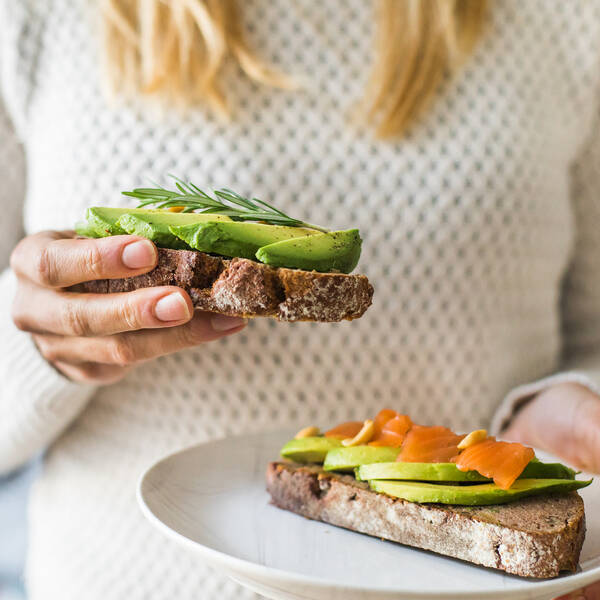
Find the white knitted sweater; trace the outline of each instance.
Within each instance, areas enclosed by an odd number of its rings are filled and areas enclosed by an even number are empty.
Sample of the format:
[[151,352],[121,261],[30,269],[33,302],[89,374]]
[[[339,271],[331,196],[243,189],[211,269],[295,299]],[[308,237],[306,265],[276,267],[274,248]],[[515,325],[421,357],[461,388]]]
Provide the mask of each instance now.
[[22,231],[71,227],[89,204],[124,205],[121,190],[173,172],[204,186],[226,186],[270,200],[297,216],[341,228],[360,226],[365,246],[358,270],[367,274],[375,287],[374,305],[360,321],[337,324],[286,324],[257,318],[243,334],[157,360],[138,368],[119,384],[97,389],[68,382],[40,358],[28,335],[14,329],[8,313],[15,283],[9,270],[0,278],[0,472],[9,470],[48,446],[45,467],[32,495],[28,584],[33,600],[218,599],[243,597],[236,586],[209,572],[150,528],[135,506],[135,482],[141,471],[163,454],[194,443],[234,433],[364,418],[387,404],[424,423],[442,423],[462,431],[507,419],[517,400],[555,380],[575,379],[594,389],[600,380],[600,3],[593,1],[504,0],[493,5],[492,23],[474,56],[454,79],[445,83],[433,107],[404,140],[375,142],[369,129],[351,124],[350,111],[364,87],[372,54],[372,5],[366,1],[256,0],[242,3],[250,41],[263,57],[307,82],[302,92],[281,92],[253,85],[230,64],[223,84],[233,103],[235,120],[223,125],[202,108],[185,117],[173,112],[160,120],[141,105],[109,106],[100,91],[93,2],[81,0],[1,0],[2,90],[8,113],[25,148],[27,175],[25,195],[18,150],[4,117],[0,120],[0,260],[4,263]]

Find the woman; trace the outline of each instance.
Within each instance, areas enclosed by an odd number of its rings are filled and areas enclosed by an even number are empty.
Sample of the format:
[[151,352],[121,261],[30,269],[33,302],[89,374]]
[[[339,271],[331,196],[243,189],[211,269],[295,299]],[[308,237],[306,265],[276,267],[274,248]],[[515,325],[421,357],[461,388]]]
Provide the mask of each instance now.
[[[27,235],[17,246],[1,282],[2,381],[0,467],[6,472],[48,445],[44,468],[31,497],[28,584],[31,598],[239,598],[244,592],[208,571],[151,530],[135,508],[134,489],[138,474],[161,455],[200,441],[239,432],[363,418],[387,404],[423,423],[443,423],[462,432],[491,423],[493,430],[553,452],[587,470],[600,471],[600,202],[599,158],[600,16],[597,3],[502,2],[450,1],[363,2],[173,0],[169,2],[3,0],[2,72],[5,101],[27,154],[27,195],[3,197],[3,237],[15,236],[23,220]],[[172,172],[205,187],[225,186],[266,199],[295,216],[338,228],[359,226],[365,242],[360,266],[376,287],[374,307],[357,323],[287,325],[259,319],[251,323],[192,311],[188,295],[175,288],[146,289],[117,296],[76,296],[63,288],[86,279],[135,275],[153,268],[155,247],[130,236],[75,242],[67,231],[89,205],[126,205],[119,191]],[[111,101],[103,92],[103,73],[115,93]],[[103,22],[103,42],[96,35],[97,22]]]

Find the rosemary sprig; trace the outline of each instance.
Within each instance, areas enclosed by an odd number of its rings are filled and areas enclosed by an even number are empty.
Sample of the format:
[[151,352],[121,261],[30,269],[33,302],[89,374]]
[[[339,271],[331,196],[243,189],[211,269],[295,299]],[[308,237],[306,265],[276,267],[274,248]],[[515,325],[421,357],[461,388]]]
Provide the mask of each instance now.
[[199,212],[205,214],[216,214],[228,216],[235,221],[255,221],[269,224],[311,228],[326,233],[328,229],[293,218],[266,202],[256,198],[248,199],[227,188],[215,190],[212,197],[192,183],[184,181],[171,175],[175,183],[176,190],[170,190],[160,186],[153,188],[137,188],[131,191],[123,191],[121,194],[141,200],[137,208],[154,205],[158,208],[163,209],[174,207],[184,207],[182,212]]

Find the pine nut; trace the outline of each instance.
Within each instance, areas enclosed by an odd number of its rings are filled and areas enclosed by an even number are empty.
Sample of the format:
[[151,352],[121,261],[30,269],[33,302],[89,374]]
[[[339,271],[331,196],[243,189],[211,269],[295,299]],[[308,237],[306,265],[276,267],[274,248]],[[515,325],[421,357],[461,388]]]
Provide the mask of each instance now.
[[476,444],[485,440],[488,435],[487,430],[483,429],[475,430],[469,433],[458,445],[458,449],[465,449]]
[[309,426],[300,430],[294,437],[294,439],[300,439],[304,438],[309,437],[319,436],[321,433],[319,428],[315,426]]
[[372,438],[374,434],[375,429],[373,420],[369,419],[364,421],[363,426],[359,432],[352,438],[347,438],[341,441],[343,446],[348,447],[360,445],[368,443]]

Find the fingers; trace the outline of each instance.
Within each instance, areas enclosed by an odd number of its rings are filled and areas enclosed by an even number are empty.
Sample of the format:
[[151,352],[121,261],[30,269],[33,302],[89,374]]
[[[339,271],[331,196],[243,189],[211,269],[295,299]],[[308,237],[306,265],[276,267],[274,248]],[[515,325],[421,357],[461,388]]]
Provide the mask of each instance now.
[[99,279],[132,277],[149,271],[156,266],[158,254],[155,245],[147,239],[135,236],[114,236],[98,239],[75,239],[68,237],[68,232],[42,232],[25,238],[17,245],[11,257],[11,267],[16,274],[44,287],[55,288],[69,287],[81,282]]
[[600,473],[600,397],[586,388],[576,383],[563,383],[548,388],[531,400],[520,410],[510,427],[504,432],[503,437],[531,445],[550,452],[565,460],[572,465],[590,473]]
[[552,430],[543,434],[543,442],[545,446],[554,445],[550,449],[555,454],[565,457],[572,465],[589,473],[600,473],[600,398],[587,388],[577,384],[563,384],[550,389],[547,395],[543,394],[542,399],[546,408],[555,410],[554,418],[547,417],[547,421],[552,424]]
[[59,361],[53,364],[59,371],[69,379],[78,383],[106,385],[115,383],[121,379],[128,373],[129,369],[112,365],[105,365],[94,363],[84,363],[76,365],[65,363]]
[[119,334],[111,336],[86,338],[82,337],[73,338],[51,335],[34,335],[34,339],[42,355],[51,363],[74,365],[85,369],[91,363],[120,367],[129,367],[151,359],[239,332],[246,326],[246,320],[235,317],[227,317],[210,313],[197,313],[191,321],[183,325],[163,330],[148,330]]
[[190,298],[186,292],[180,288],[167,286],[151,288],[144,288],[129,292],[112,294],[83,294],[50,290],[22,281],[14,301],[12,317],[14,322],[19,329],[34,333],[50,333],[69,336],[104,336],[122,332],[150,328],[173,327],[183,324],[192,318],[194,309]]

